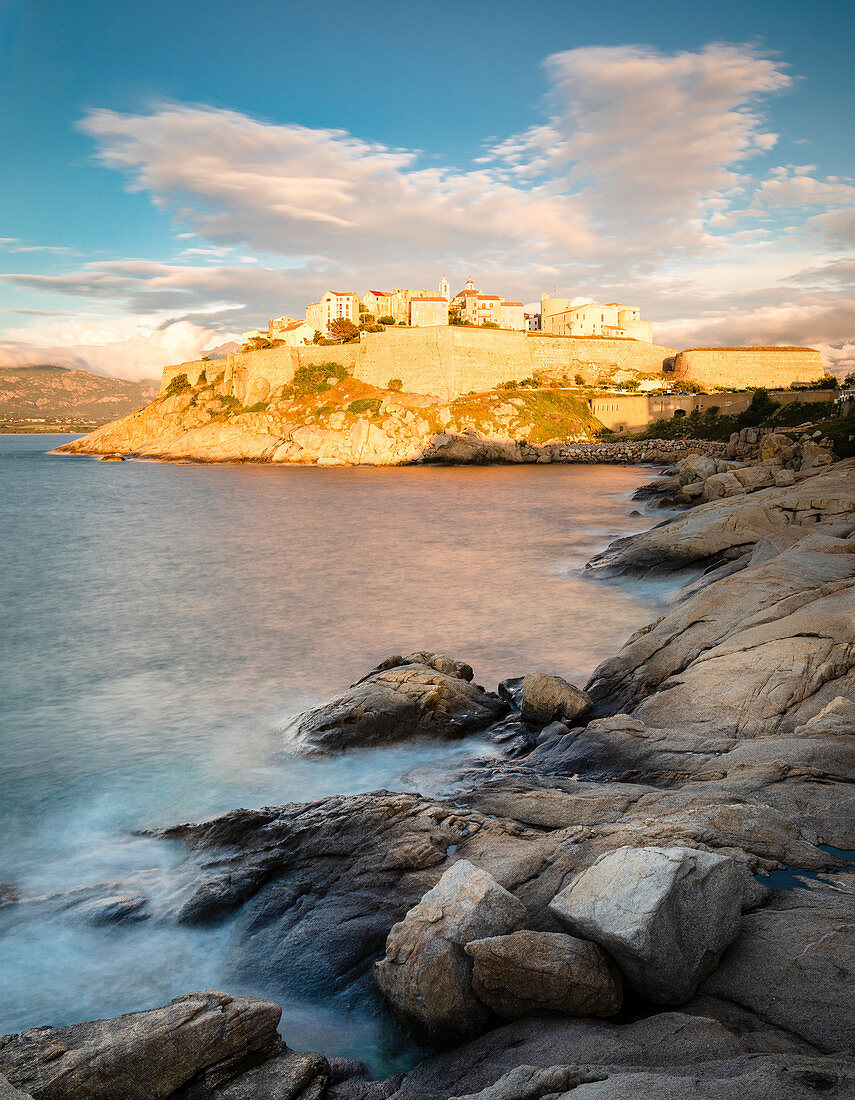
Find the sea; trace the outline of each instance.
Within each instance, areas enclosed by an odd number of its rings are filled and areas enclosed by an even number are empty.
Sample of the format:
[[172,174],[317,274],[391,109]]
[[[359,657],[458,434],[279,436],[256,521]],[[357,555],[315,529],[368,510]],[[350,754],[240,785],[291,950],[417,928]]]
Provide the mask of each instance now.
[[[418,790],[420,771],[492,750],[480,742],[407,744],[354,751],[324,761],[294,757],[282,732],[294,715],[335,695],[389,655],[428,649],[470,663],[485,688],[530,671],[557,673],[579,684],[635,630],[659,615],[673,596],[673,580],[592,580],[584,563],[612,540],[658,523],[662,513],[640,515],[631,493],[652,471],[632,466],[544,465],[499,467],[330,468],[114,462],[47,454],[70,436],[0,435],[0,877],[25,901],[0,909],[0,1034],[157,1007],[180,993],[209,988],[278,998],[275,989],[239,987],[228,974],[229,925],[193,930],[155,919],[97,928],[80,920],[74,905],[95,885],[104,894],[141,888],[154,898],[167,896],[188,864],[185,850],[139,832],[232,810],[379,789]],[[299,999],[284,1005],[282,1033],[292,1047],[363,1058],[378,1073],[406,1067],[415,1053],[387,1022]]]

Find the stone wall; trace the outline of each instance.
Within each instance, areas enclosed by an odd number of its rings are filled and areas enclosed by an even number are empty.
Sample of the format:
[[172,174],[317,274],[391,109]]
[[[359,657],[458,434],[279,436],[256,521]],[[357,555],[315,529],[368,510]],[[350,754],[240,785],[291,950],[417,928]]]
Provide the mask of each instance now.
[[[820,354],[812,349],[693,349],[677,354],[676,349],[625,338],[570,337],[460,326],[440,326],[425,328],[389,328],[381,333],[365,333],[358,344],[274,348],[229,354],[228,360],[194,361],[164,368],[162,389],[183,372],[194,385],[203,369],[210,380],[224,371],[223,391],[250,405],[268,398],[274,391],[290,383],[298,366],[331,362],[343,365],[355,378],[385,389],[391,379],[400,379],[406,392],[432,395],[445,402],[470,392],[479,392],[539,374],[560,378],[580,374],[588,385],[604,384],[603,373],[624,370],[656,375],[675,355],[673,377],[708,385],[788,387],[793,381],[813,381],[823,376]],[[646,398],[635,398],[639,409],[627,429],[649,421]],[[645,419],[639,421],[643,401]],[[716,402],[725,410],[725,398]]]
[[797,382],[811,382],[820,380],[825,375],[820,354],[816,349],[797,347],[765,348],[733,348],[722,347],[689,349],[678,354],[674,366],[673,378],[694,381],[706,387],[722,386],[731,387],[759,386],[772,387],[787,387]]
[[[617,432],[629,432],[642,429],[655,420],[672,418],[677,410],[687,414],[697,407],[702,411],[712,407],[717,407],[721,415],[733,415],[745,411],[750,404],[754,394],[750,391],[706,394],[656,394],[608,393],[595,395],[591,401],[591,411],[605,427]],[[769,390],[771,399],[785,405],[797,401],[808,403],[831,402],[837,394],[833,389],[817,390]]]

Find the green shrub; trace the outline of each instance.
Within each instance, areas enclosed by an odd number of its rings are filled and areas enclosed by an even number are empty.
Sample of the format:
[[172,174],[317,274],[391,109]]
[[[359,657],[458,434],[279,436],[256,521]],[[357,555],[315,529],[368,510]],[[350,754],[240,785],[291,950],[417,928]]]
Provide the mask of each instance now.
[[177,375],[173,378],[164,392],[164,396],[169,396],[183,392],[191,388],[188,378],[185,372]]
[[367,413],[370,415],[376,415],[379,411],[381,403],[381,399],[377,398],[362,398],[352,401],[347,407],[347,412],[355,414]]
[[269,401],[259,401],[252,405],[243,409],[243,412],[248,413],[254,413],[266,411],[269,406]]
[[347,377],[347,371],[342,365],[331,362],[321,364],[300,366],[295,372],[291,389],[295,393],[303,394],[324,392]]
[[391,326],[395,325],[395,318],[390,315],[385,315],[379,318],[378,323],[383,326]]
[[403,389],[403,381],[398,378],[393,378],[388,381],[387,387],[390,391],[395,392],[401,392]]

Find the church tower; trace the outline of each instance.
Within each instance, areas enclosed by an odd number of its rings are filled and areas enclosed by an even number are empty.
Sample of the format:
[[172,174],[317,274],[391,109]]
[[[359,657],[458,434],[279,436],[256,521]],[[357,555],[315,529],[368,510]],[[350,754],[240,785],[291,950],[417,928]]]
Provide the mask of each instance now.
[[450,301],[450,289],[448,281],[445,275],[443,275],[439,285],[439,294],[447,300],[445,301]]

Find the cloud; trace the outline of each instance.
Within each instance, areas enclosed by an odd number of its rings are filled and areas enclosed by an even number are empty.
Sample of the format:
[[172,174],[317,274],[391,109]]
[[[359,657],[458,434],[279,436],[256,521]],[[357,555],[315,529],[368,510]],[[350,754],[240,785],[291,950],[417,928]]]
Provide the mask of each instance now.
[[72,321],[30,326],[9,332],[0,345],[0,366],[22,366],[51,363],[66,367],[88,369],[104,375],[137,380],[157,379],[164,365],[198,358],[208,346],[220,340],[214,331],[184,321],[163,325],[156,319],[108,318],[78,318]]
[[464,249],[485,253],[526,242],[540,250],[545,239],[566,249],[590,250],[594,243],[575,197],[552,193],[547,187],[514,187],[497,171],[420,167],[418,152],[368,143],[343,131],[267,123],[230,110],[168,103],[149,115],[123,115],[111,110],[93,110],[80,125],[96,141],[100,163],[127,173],[131,189],[149,191],[158,205],[172,210],[201,236],[221,244],[240,244],[289,256],[328,252],[345,261],[372,252],[408,253],[414,258]]
[[768,131],[758,105],[760,98],[786,89],[792,81],[780,64],[759,54],[753,47],[711,44],[699,51],[667,54],[649,47],[592,47],[564,51],[547,58],[544,65],[552,86],[549,121],[497,145],[493,155],[532,176],[547,176],[569,188],[582,188],[590,215],[604,237],[622,239],[626,248],[642,248],[647,256],[677,247],[681,251],[712,244],[705,230],[710,200],[721,201],[744,181],[740,170],[745,161],[772,148],[777,137]]

